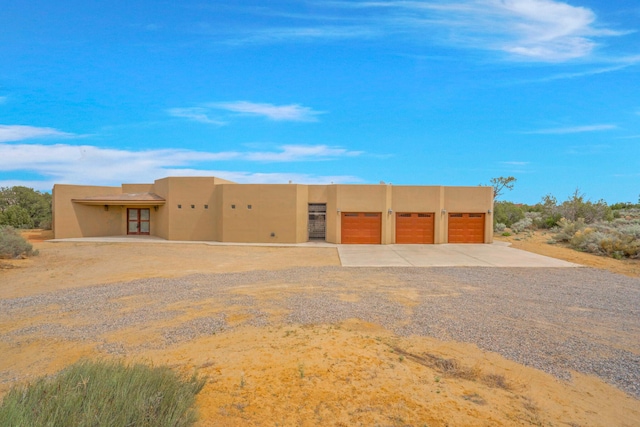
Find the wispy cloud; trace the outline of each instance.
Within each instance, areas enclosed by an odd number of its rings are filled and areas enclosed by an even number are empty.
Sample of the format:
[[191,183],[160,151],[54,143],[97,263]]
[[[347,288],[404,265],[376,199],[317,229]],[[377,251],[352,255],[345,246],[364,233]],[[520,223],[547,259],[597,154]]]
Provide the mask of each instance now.
[[18,141],[36,138],[75,138],[82,136],[65,132],[53,128],[16,125],[0,125],[0,142],[5,142]]
[[499,162],[504,165],[515,166],[525,166],[531,163],[527,161],[501,161],[503,162]]
[[611,149],[610,145],[602,144],[587,144],[589,145],[573,146],[568,148],[567,154],[580,156],[583,155],[599,155]]
[[[34,187],[47,190],[54,183],[67,183],[111,185],[126,182],[148,182],[161,177],[173,175],[213,175],[241,182],[287,182],[291,180],[298,183],[325,182],[359,182],[358,178],[351,176],[316,176],[309,174],[288,174],[284,173],[258,174],[247,172],[239,172],[221,171],[217,168],[220,162],[293,162],[327,160],[357,156],[363,153],[324,145],[313,146],[295,145],[287,145],[271,151],[259,151],[243,152],[239,151],[209,152],[175,149],[149,150],[130,150],[103,148],[89,145],[51,144],[14,144],[0,143],[0,172],[11,172],[35,174],[42,176],[42,182]],[[9,180],[0,182],[0,186],[8,185]],[[209,167],[216,165],[215,170]]]
[[202,107],[191,107],[189,108],[172,108],[167,110],[168,114],[175,117],[186,118],[193,121],[221,126],[227,124],[224,121],[212,118],[208,116],[209,110]]
[[[297,104],[281,105],[277,105],[266,103],[258,103],[246,101],[234,101],[230,102],[215,102],[203,104],[201,106],[184,108],[174,108],[167,110],[167,113],[175,117],[179,117],[203,123],[213,124],[221,126],[228,124],[228,121],[234,116],[262,117],[274,121],[312,122],[317,120],[317,116],[325,113]],[[219,111],[216,114],[219,118],[211,118],[215,111]],[[219,113],[223,111],[227,113]]]
[[325,160],[335,158],[360,156],[364,153],[360,151],[351,151],[341,148],[330,147],[325,145],[315,145],[311,146],[299,145],[286,145],[281,147],[281,152],[250,152],[243,155],[243,158],[250,161],[279,162],[287,162],[305,160]]
[[558,80],[579,78],[588,76],[601,74],[618,71],[633,65],[634,64],[625,64],[616,66],[593,69],[579,72],[569,73],[562,73],[547,77],[535,80],[533,81],[542,82],[553,81]]
[[531,131],[523,132],[521,133],[528,134],[569,134],[591,132],[605,131],[614,130],[618,128],[616,125],[608,124],[599,124],[595,125],[590,125],[569,127],[555,128],[543,129]]
[[[396,35],[408,36],[419,43],[429,40],[435,43],[445,43],[465,48],[499,51],[507,54],[512,58],[548,62],[558,62],[590,56],[599,45],[598,39],[627,35],[632,31],[613,30],[597,22],[597,16],[591,9],[555,0],[416,0],[354,1],[338,0],[308,2],[313,8],[313,16],[318,16],[316,26],[309,26],[310,17],[300,17],[301,13],[290,16],[291,23],[288,27],[270,26],[252,30],[249,35],[239,36],[234,42],[259,42],[268,43],[303,40],[334,40],[348,37],[369,38]],[[273,11],[262,9],[265,16],[274,15]],[[346,9],[349,14],[347,20],[344,13]],[[298,22],[305,23],[297,27]]]
[[317,121],[317,116],[324,113],[298,104],[282,105],[280,106],[267,103],[257,103],[246,101],[235,101],[233,102],[219,102],[207,104],[211,108],[219,109],[250,116],[257,116],[264,117],[271,120],[278,121]]

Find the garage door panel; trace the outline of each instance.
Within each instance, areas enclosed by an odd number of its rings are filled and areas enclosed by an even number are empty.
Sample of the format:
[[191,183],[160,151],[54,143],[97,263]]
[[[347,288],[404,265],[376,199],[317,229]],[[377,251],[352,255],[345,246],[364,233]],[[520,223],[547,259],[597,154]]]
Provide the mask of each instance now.
[[434,213],[396,213],[396,244],[434,244]]
[[485,213],[449,213],[448,236],[448,243],[484,243]]
[[344,212],[341,217],[341,232],[342,236],[341,240],[343,244],[381,244],[381,213],[360,213]]

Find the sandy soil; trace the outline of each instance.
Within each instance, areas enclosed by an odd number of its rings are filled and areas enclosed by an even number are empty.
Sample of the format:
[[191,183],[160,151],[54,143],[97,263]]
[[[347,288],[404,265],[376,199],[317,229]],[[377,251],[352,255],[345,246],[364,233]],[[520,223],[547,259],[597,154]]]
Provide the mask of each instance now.
[[[131,353],[126,360],[146,361],[208,376],[208,383],[198,397],[201,425],[232,426],[258,425],[488,426],[536,425],[553,426],[640,426],[640,402],[596,378],[574,373],[572,382],[563,382],[537,370],[513,362],[463,342],[444,342],[424,337],[401,338],[376,325],[355,319],[339,324],[304,327],[285,325],[263,327],[247,326],[179,343],[160,350],[147,349]],[[283,248],[217,247],[193,245],[50,243],[41,241],[48,236],[35,232],[28,235],[41,255],[26,260],[4,261],[0,274],[0,298],[12,298],[65,289],[132,280],[143,277],[176,277],[197,272],[208,273],[288,268],[295,266],[339,265],[338,255],[333,248]],[[91,341],[74,342],[35,336],[19,343],[0,339],[0,370],[11,370],[32,377],[55,372],[82,357],[108,357]],[[514,247],[636,277],[640,276],[637,260],[629,263],[586,255],[546,244],[546,236],[536,234],[526,239],[511,239]],[[44,319],[36,312],[0,325],[0,338],[10,330],[50,321],[74,326],[64,313],[55,319]],[[146,323],[143,328],[126,328],[112,333],[132,345],[157,340],[153,323]],[[216,311],[215,301],[191,307],[186,316],[195,319]],[[261,294],[259,287],[238,291],[267,300],[279,297],[273,294]],[[12,381],[0,383],[0,394],[6,392]],[[283,290],[283,292],[314,292],[305,288]],[[145,303],[133,297],[127,304],[134,306]],[[273,321],[283,313],[271,313]]]

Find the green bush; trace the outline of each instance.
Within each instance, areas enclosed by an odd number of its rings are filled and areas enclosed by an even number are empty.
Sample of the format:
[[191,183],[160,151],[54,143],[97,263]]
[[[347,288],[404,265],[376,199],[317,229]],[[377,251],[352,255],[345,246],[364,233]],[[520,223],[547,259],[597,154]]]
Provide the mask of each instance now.
[[500,223],[505,224],[506,227],[511,227],[512,224],[524,218],[525,217],[525,213],[522,207],[511,202],[502,201],[500,202],[494,202],[494,225]]
[[4,398],[0,407],[0,426],[26,426],[166,426],[179,427],[192,425],[196,420],[195,397],[207,381],[196,377],[182,378],[168,367],[151,367],[141,364],[128,366],[115,362],[101,362],[81,361],[64,370],[56,376],[41,378],[26,386],[12,388]]
[[1,227],[0,225],[0,258],[15,258],[24,255],[26,256],[37,255],[37,251],[33,251],[32,245],[25,240],[15,228],[9,226]]
[[[50,228],[52,216],[52,195],[48,193],[42,193],[31,188],[20,186],[12,187],[0,187],[0,224],[9,225],[19,228]],[[4,213],[12,210],[8,218],[2,219]],[[25,215],[30,219],[27,223],[24,219]],[[15,215],[19,212],[18,219]]]
[[12,205],[7,208],[2,212],[0,212],[0,225],[9,226],[26,229],[27,228],[34,228],[34,221],[30,216],[28,211],[22,207],[17,205]]

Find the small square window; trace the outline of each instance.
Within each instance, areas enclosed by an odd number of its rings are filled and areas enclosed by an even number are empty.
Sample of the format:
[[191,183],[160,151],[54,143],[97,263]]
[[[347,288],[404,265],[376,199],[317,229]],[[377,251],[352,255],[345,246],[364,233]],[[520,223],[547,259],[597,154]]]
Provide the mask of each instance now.
[[236,208],[235,204],[232,204],[231,207],[231,209],[235,209]]
[[182,205],[180,204],[177,205],[179,210],[180,209],[182,208]]
[[195,209],[195,205],[192,204],[191,207],[193,209]]
[[205,204],[204,207],[204,209],[208,209],[208,205]]
[[247,209],[252,209],[252,205],[247,205]]

